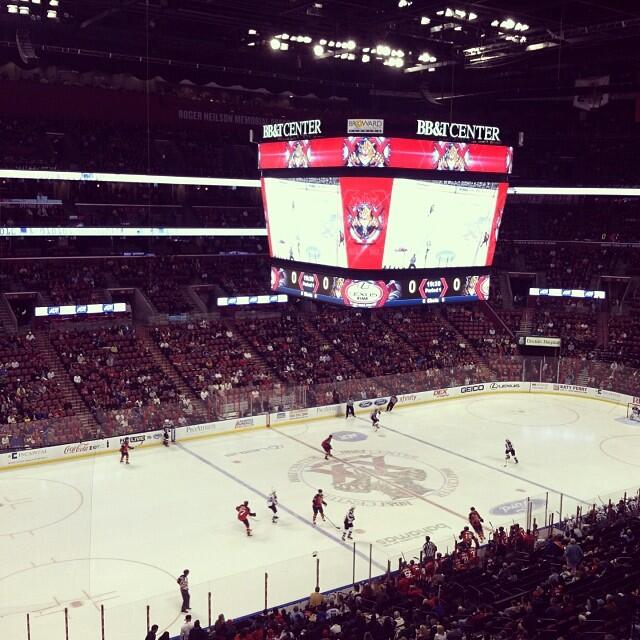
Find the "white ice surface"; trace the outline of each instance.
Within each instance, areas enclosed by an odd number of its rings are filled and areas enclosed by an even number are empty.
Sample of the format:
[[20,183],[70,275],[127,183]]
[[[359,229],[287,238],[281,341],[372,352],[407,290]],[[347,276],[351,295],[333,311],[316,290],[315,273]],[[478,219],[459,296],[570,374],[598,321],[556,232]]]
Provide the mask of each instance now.
[[[549,491],[549,512],[559,510],[559,494],[563,492],[563,513],[575,512],[576,500],[587,502],[639,485],[640,428],[625,419],[625,407],[585,399],[522,394],[481,396],[402,408],[382,417],[383,428],[374,435],[366,419],[336,419],[179,443],[169,449],[147,446],[132,452],[130,466],[120,465],[117,454],[17,469],[0,474],[0,637],[15,640],[26,638],[26,613],[31,613],[31,640],[64,640],[64,607],[68,609],[70,638],[100,639],[100,603],[105,606],[106,639],[135,640],[145,636],[147,604],[152,622],[175,633],[182,619],[176,578],[185,567],[191,569],[192,614],[207,623],[207,592],[212,592],[212,617],[221,612],[232,617],[263,608],[266,571],[269,607],[307,595],[316,584],[316,550],[322,590],[352,581],[353,546],[340,542],[340,534],[328,521],[315,528],[310,523],[310,499],[317,488],[325,489],[328,517],[339,526],[349,505],[356,505],[356,578],[368,577],[370,547],[374,575],[403,553],[409,558],[419,550],[428,526],[441,551],[451,546],[473,504],[495,526],[523,520],[527,496],[534,499],[534,513],[541,524]],[[247,538],[233,508],[247,498],[257,514],[253,538]],[[263,497],[274,487],[281,501],[280,522],[273,525]],[[330,433],[335,433],[335,460],[325,464],[318,443]],[[509,437],[515,446],[521,464],[503,467],[503,439]]]

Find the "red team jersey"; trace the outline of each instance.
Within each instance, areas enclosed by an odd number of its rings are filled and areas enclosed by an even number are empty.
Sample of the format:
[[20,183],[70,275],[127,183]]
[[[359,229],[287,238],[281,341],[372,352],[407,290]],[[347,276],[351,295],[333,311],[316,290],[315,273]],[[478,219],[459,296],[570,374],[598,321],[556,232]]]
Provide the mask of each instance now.
[[120,449],[120,453],[123,454],[123,455],[128,453],[130,446],[131,445],[127,442],[123,442],[121,445]]
[[250,510],[247,506],[243,505],[237,506],[236,509],[238,513],[237,515],[238,519],[242,521],[247,520],[249,515],[250,515]]
[[324,504],[324,500],[322,495],[318,494],[317,494],[313,497],[312,504],[313,508],[317,508],[321,509]]
[[329,438],[323,440],[321,445],[324,451],[325,450],[326,452],[330,452],[332,448],[332,446]]

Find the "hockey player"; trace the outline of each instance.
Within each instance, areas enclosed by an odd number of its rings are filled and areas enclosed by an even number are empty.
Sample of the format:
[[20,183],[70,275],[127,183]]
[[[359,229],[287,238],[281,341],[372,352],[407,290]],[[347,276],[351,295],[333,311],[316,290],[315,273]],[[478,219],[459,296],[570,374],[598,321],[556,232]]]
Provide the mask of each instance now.
[[380,416],[381,412],[380,409],[375,409],[371,414],[370,418],[372,422],[372,426],[374,431],[378,431],[379,427]]
[[165,447],[169,447],[169,443],[170,439],[168,428],[166,426],[163,428],[163,432],[162,443]]
[[346,413],[345,418],[349,418],[350,416],[355,418],[354,403],[353,399],[349,398],[346,403]]
[[327,460],[332,456],[331,452],[332,448],[331,439],[332,441],[332,435],[330,434],[326,439],[322,441],[321,446],[325,453],[325,458],[323,459]]
[[245,526],[247,536],[252,536],[252,531],[248,520],[249,516],[255,517],[255,513],[251,512],[248,501],[244,501],[243,504],[236,507],[237,515],[238,520]]
[[272,523],[276,523],[280,517],[277,515],[277,511],[278,499],[275,490],[272,490],[270,494],[268,495],[267,500],[267,504],[268,508],[272,511],[273,515],[272,516]]
[[323,507],[328,505],[324,500],[323,493],[322,489],[319,489],[312,499],[313,519],[312,521],[314,526],[316,525],[316,520],[319,513],[323,521],[326,521],[323,510]]
[[126,464],[129,464],[129,450],[135,448],[130,445],[129,438],[125,437],[121,444],[120,451],[121,456],[120,463],[126,460]]
[[517,465],[519,460],[517,459],[515,450],[510,440],[505,438],[505,462],[504,466],[506,467],[511,456]]
[[396,404],[398,400],[396,396],[392,395],[389,400],[386,407],[386,412],[391,412]]
[[484,541],[485,537],[482,524],[484,521],[480,514],[476,511],[475,507],[471,507],[471,509],[468,518],[471,525],[478,537],[480,541]]
[[351,540],[352,538],[352,530],[354,525],[355,517],[354,510],[355,512],[355,507],[351,507],[348,511],[344,519],[343,526],[342,540],[344,541],[347,538]]
[[465,526],[461,532],[458,537],[461,542],[458,545],[459,548],[464,549],[470,549],[475,541],[477,547],[477,539],[470,530],[468,526]]

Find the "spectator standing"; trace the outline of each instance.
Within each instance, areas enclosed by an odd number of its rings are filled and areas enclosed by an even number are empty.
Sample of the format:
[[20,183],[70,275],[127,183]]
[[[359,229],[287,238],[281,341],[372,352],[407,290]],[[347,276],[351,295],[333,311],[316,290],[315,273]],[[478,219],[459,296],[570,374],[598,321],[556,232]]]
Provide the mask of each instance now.
[[156,640],[157,636],[158,626],[159,625],[155,624],[153,625],[152,625],[147,634],[145,637],[145,640]]
[[316,587],[314,591],[310,596],[309,601],[309,607],[316,607],[324,603],[324,595],[320,593],[319,587]]
[[208,636],[207,632],[202,628],[199,620],[196,620],[193,627],[190,632],[188,638],[190,640],[207,640]]
[[182,599],[182,607],[181,611],[186,614],[190,609],[190,597],[188,580],[189,570],[185,569],[182,574],[178,577],[177,582],[179,586]]
[[569,543],[565,549],[564,555],[568,566],[572,573],[574,573],[581,562],[584,556],[584,554],[580,546],[577,544],[575,539],[571,538]]
[[185,621],[180,630],[180,640],[188,640],[190,631],[194,628],[194,624],[192,621],[192,617],[189,613],[185,617]]

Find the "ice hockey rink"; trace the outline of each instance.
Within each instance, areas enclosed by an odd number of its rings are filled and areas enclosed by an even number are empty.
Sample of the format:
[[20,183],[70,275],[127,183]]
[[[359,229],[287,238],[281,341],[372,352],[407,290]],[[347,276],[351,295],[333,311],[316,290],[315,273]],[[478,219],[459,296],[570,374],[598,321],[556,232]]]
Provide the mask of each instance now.
[[[264,608],[266,572],[269,608],[310,594],[316,583],[317,560],[321,590],[330,589],[368,577],[370,557],[373,576],[382,573],[404,553],[408,559],[417,553],[427,532],[443,552],[451,548],[473,505],[494,526],[524,523],[527,498],[532,500],[533,514],[542,526],[546,509],[558,519],[561,493],[563,514],[575,512],[577,505],[621,495],[625,490],[639,487],[640,425],[626,420],[625,407],[594,400],[537,394],[506,394],[478,396],[411,407],[397,407],[392,414],[382,414],[382,429],[373,434],[365,410],[355,419],[333,419],[179,442],[169,448],[147,446],[132,452],[130,465],[119,464],[118,453],[17,469],[0,473],[0,637],[15,640],[27,639],[26,614],[30,612],[31,640],[65,639],[65,607],[68,612],[69,639],[95,640],[101,638],[100,607],[104,605],[106,639],[139,640],[146,632],[147,605],[151,622],[175,635],[182,619],[177,577],[185,567],[190,569],[192,614],[207,624],[209,591],[212,595],[212,615],[234,617]],[[330,522],[311,525],[311,498],[318,488],[325,490],[328,517],[339,526],[349,506],[356,506],[356,553]],[[246,499],[257,514],[253,537],[247,538],[233,508]],[[280,522],[273,524],[264,498],[271,489],[276,489],[280,500]],[[511,438],[521,464],[504,466],[503,439]],[[318,445],[330,433],[334,434],[335,460],[325,461]]]

